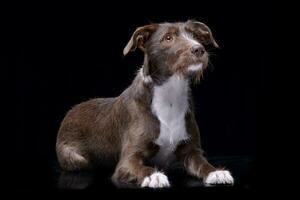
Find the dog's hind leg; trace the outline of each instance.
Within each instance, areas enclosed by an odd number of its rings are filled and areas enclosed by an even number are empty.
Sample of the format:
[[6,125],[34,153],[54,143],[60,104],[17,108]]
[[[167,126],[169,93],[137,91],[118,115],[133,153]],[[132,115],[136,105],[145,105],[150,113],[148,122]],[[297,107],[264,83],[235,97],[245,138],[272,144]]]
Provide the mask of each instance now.
[[57,147],[57,152],[58,160],[62,169],[69,171],[86,170],[92,169],[91,168],[91,164],[86,156],[83,155],[78,148],[67,144],[58,144]]

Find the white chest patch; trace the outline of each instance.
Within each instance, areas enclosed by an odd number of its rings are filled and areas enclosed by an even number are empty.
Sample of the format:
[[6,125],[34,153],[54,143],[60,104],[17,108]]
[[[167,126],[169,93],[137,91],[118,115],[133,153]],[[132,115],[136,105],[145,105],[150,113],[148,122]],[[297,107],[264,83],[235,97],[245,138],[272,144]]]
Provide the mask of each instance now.
[[172,161],[174,158],[173,152],[180,141],[188,139],[188,135],[186,131],[185,120],[185,115],[189,108],[188,99],[189,88],[189,84],[187,80],[177,75],[172,75],[162,86],[155,86],[154,89],[152,104],[152,111],[158,118],[160,122],[160,132],[159,136],[156,140],[155,143],[160,146],[160,150],[153,159],[153,162],[159,165],[165,165]]

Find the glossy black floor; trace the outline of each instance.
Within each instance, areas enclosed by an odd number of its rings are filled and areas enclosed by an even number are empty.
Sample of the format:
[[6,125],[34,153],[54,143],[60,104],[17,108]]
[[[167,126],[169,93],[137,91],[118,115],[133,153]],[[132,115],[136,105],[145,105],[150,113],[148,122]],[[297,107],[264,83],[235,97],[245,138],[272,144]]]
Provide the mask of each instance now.
[[[31,192],[48,190],[55,191],[103,191],[105,192],[113,190],[119,190],[119,188],[126,189],[132,189],[136,187],[129,185],[116,185],[111,182],[110,177],[113,172],[113,169],[102,168],[94,172],[78,172],[74,173],[61,171],[56,161],[51,162],[53,163],[47,163],[36,165],[33,163],[29,164],[22,170],[15,170],[11,177],[11,188],[17,191],[27,191]],[[203,190],[216,190],[239,191],[256,191],[256,185],[254,181],[256,174],[256,163],[254,157],[250,156],[228,156],[226,157],[213,157],[209,159],[211,163],[217,167],[222,167],[224,166],[231,171],[235,179],[235,184],[232,186],[227,185],[219,186],[206,186],[202,184],[202,181],[187,175],[180,169],[171,170],[166,172],[170,180],[172,187],[164,190],[180,190],[188,188]]]

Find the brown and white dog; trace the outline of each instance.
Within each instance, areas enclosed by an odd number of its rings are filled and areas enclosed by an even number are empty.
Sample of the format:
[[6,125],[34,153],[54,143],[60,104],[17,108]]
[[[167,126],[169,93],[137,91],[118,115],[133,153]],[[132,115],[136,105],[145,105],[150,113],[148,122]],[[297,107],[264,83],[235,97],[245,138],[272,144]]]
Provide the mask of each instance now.
[[94,168],[100,163],[111,161],[116,161],[117,165],[113,177],[113,181],[137,184],[142,187],[148,187],[157,188],[170,186],[168,178],[162,171],[174,163],[181,164],[188,173],[202,179],[207,184],[233,184],[233,179],[229,171],[214,168],[204,157],[200,144],[200,133],[194,115],[190,87],[190,83],[200,78],[204,70],[208,65],[209,56],[205,48],[208,44],[218,48],[210,29],[203,23],[189,20],[183,23],[170,23],[152,24],[137,28],[124,50],[124,55],[139,47],[144,53],[144,62],[133,82],[120,96],[113,98],[96,98],[77,105],[68,112],[61,124],[58,135],[56,147],[58,159],[62,169],[70,171],[79,170],[89,170]]

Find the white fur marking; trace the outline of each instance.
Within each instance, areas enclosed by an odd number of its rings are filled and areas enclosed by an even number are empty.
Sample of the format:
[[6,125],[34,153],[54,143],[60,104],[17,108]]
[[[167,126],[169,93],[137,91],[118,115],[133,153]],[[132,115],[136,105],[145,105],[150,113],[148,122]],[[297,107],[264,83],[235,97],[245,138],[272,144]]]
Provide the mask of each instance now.
[[150,76],[146,76],[146,78],[144,75],[143,79],[145,83],[151,83],[152,82],[152,78]]
[[184,33],[183,32],[182,36],[191,43],[192,46],[196,45],[200,45],[200,43],[194,39],[191,35]]
[[168,178],[167,176],[160,172],[154,172],[152,175],[145,177],[141,185],[141,187],[145,187],[156,188],[170,187],[170,182],[169,184]]
[[188,67],[188,71],[193,71],[191,72],[196,71],[197,71],[201,69],[202,69],[203,65],[203,63],[199,63],[201,64],[193,64]]
[[174,157],[173,153],[178,143],[183,140],[187,140],[188,136],[186,131],[185,120],[185,116],[188,109],[188,100],[189,84],[187,80],[177,75],[173,75],[162,85],[154,87],[154,91],[152,103],[152,111],[158,118],[160,122],[160,134],[155,143],[159,145],[160,149],[156,156],[153,159],[154,163],[158,164],[166,165],[170,163]]
[[234,180],[229,171],[225,170],[218,170],[210,173],[209,174],[205,180],[205,184],[233,184],[234,182]]
[[152,79],[150,75],[145,76],[143,72],[143,66],[140,70],[140,74],[142,78],[143,82],[147,84],[152,82]]

